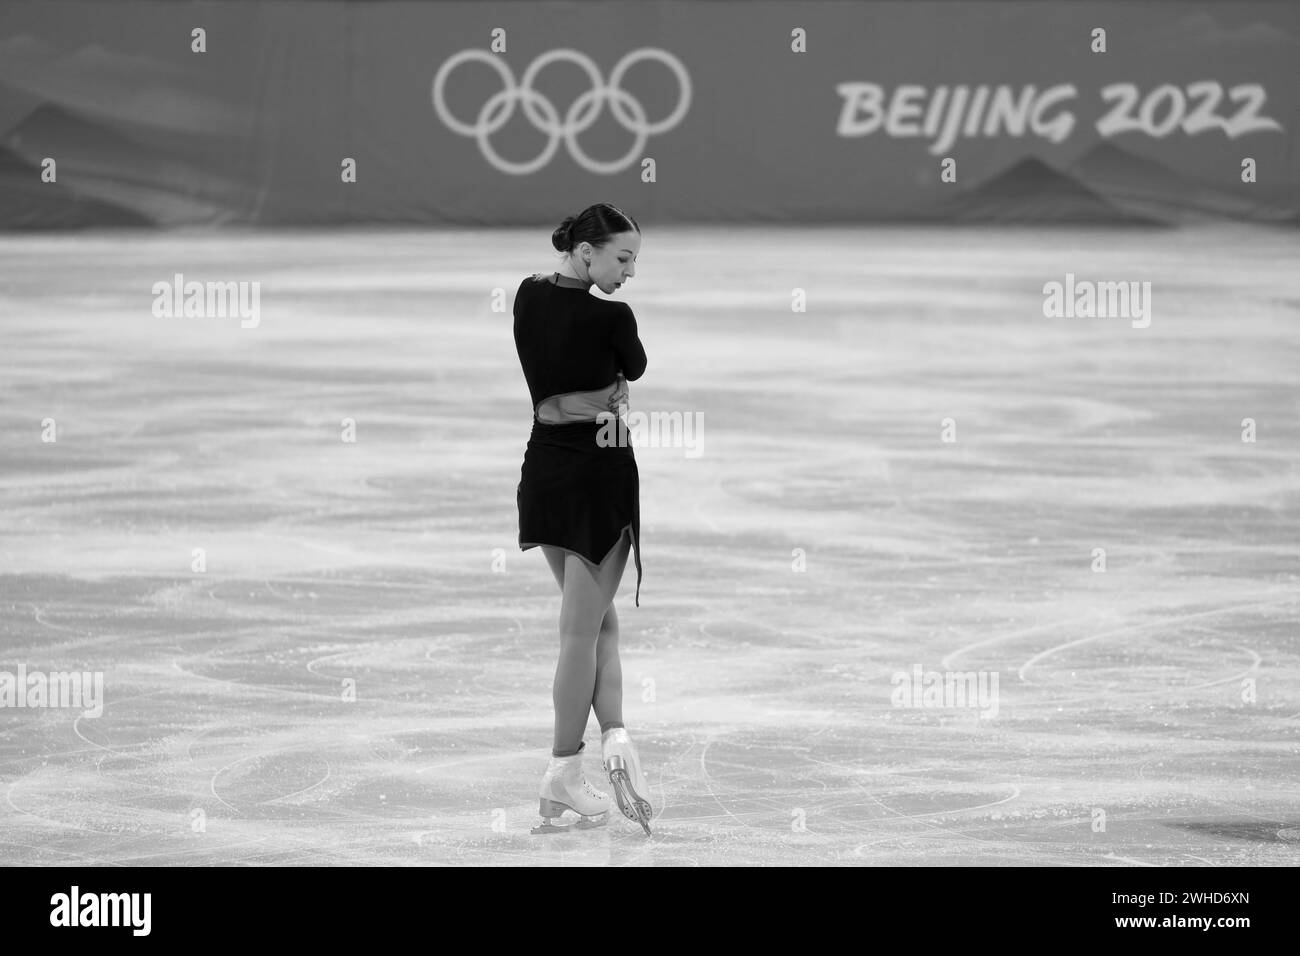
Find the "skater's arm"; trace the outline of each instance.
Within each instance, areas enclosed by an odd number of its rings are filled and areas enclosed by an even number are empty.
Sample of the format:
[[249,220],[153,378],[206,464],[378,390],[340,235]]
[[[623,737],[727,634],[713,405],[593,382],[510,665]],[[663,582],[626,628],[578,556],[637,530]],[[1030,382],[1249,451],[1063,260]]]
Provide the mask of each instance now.
[[647,356],[638,335],[636,320],[630,307],[624,305],[624,313],[616,318],[613,323],[614,328],[612,342],[618,368],[628,381],[635,381],[643,375],[647,366]]

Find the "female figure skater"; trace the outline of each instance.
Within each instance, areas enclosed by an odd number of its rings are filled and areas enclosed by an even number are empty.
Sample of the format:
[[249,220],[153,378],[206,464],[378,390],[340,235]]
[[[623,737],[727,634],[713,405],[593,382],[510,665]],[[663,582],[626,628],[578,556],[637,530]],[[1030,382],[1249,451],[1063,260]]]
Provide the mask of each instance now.
[[[553,685],[554,731],[552,755],[539,789],[541,822],[534,834],[603,825],[608,820],[609,796],[589,784],[582,772],[583,735],[592,709],[600,725],[604,766],[622,813],[650,834],[648,792],[636,751],[623,724],[618,619],[613,603],[631,547],[637,570],[637,607],[640,581],[639,474],[620,408],[628,398],[626,381],[640,379],[648,362],[629,306],[588,294],[592,285],[611,295],[634,274],[641,239],[638,224],[612,205],[601,202],[565,219],[552,235],[554,249],[567,254],[558,271],[524,278],[514,300],[514,339],[535,412],[517,491],[520,549],[540,547],[562,592],[559,657]],[[610,424],[618,426],[619,442],[609,442]]]

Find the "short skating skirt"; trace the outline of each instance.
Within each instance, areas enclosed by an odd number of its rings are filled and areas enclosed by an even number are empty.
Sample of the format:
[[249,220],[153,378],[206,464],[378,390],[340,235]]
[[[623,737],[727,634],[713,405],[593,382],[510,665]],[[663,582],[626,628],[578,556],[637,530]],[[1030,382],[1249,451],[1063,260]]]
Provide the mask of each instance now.
[[631,443],[601,447],[596,438],[603,425],[595,422],[576,422],[552,425],[534,421],[525,453],[517,493],[520,549],[525,550],[547,544],[579,556],[597,566],[619,539],[624,529],[630,527],[633,556],[637,574],[636,603],[638,607],[642,568],[639,550],[639,474]]

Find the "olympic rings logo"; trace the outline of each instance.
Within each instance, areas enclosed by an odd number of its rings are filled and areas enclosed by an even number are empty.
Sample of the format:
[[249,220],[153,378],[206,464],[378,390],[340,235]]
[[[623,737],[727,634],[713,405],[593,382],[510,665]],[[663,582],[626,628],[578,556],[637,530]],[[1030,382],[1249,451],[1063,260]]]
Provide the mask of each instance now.
[[[666,132],[676,126],[690,108],[691,80],[682,63],[667,50],[645,47],[627,54],[616,64],[606,85],[593,59],[574,49],[557,49],[538,56],[526,70],[519,85],[501,57],[477,48],[463,50],[442,63],[432,83],[432,103],[440,119],[456,133],[476,138],[483,156],[502,172],[514,175],[529,175],[547,165],[563,138],[574,161],[592,173],[616,174],[634,162],[642,152],[650,135]],[[486,100],[474,124],[464,122],[451,115],[443,98],[447,76],[461,63],[472,60],[484,61],[500,74],[504,88]],[[648,123],[643,106],[619,86],[627,70],[642,59],[661,62],[675,75],[681,90],[677,106],[666,118]],[[540,156],[523,164],[511,162],[498,155],[489,142],[491,135],[505,125],[513,115],[515,101],[522,101],[524,113],[536,128],[550,137]],[[618,123],[637,136],[632,148],[620,159],[605,163],[587,156],[577,143],[577,136],[593,125],[607,99]],[[575,63],[589,76],[593,88],[577,97],[569,108],[562,123],[553,102],[531,88],[540,70],[556,60]]]

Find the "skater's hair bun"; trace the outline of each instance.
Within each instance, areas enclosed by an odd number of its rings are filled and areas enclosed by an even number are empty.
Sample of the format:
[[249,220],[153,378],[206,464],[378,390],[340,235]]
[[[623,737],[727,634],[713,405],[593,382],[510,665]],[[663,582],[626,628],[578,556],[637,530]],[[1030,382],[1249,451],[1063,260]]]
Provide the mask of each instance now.
[[567,252],[572,246],[572,230],[576,217],[570,216],[565,218],[558,228],[555,230],[552,236],[552,242],[555,249],[562,252]]
[[603,247],[614,234],[630,231],[640,232],[639,226],[634,219],[609,203],[598,203],[590,206],[577,215],[566,217],[552,235],[553,246],[558,252],[569,253],[584,241],[596,247]]

